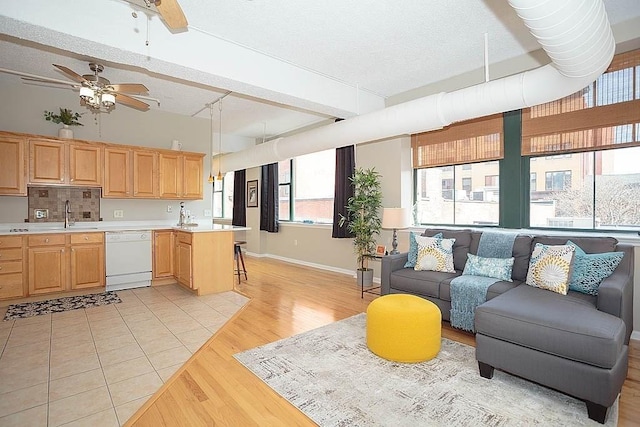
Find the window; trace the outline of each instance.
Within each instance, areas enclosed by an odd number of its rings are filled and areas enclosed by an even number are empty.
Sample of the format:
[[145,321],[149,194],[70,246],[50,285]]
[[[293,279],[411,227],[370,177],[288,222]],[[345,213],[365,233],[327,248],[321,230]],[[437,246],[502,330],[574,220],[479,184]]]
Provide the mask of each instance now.
[[530,192],[534,192],[537,191],[537,172],[531,172],[530,175]]
[[571,171],[552,171],[550,172],[545,172],[545,191],[562,191],[571,188]]
[[214,181],[213,190],[213,218],[226,218],[231,219],[233,214],[233,200],[234,178],[234,172],[232,171],[225,174],[222,181],[216,180]]
[[497,187],[499,182],[499,176],[497,175],[487,175],[489,176],[485,176],[485,186],[490,187]]
[[415,209],[419,224],[497,225],[499,218],[499,188],[497,178],[494,186],[481,186],[473,188],[474,177],[476,182],[481,182],[486,173],[490,172],[493,176],[498,177],[499,167],[498,162],[485,162],[466,165],[457,165],[453,167],[453,173],[442,167],[415,169]]
[[280,220],[287,220],[316,223],[333,223],[333,210],[335,171],[335,148],[325,151],[313,153],[279,163],[279,208]]

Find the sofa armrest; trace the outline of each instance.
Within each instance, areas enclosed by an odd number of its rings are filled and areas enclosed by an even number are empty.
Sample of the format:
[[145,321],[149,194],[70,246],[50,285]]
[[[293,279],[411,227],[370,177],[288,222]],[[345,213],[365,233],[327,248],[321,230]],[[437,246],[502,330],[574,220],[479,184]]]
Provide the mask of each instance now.
[[381,295],[389,294],[390,290],[390,277],[392,272],[403,268],[406,263],[408,259],[408,253],[401,253],[399,254],[389,255],[382,257],[381,266]]
[[626,330],[625,343],[628,344],[633,328],[633,311],[634,247],[631,245],[619,244],[615,250],[625,252],[624,257],[612,275],[605,279],[600,285],[598,290],[597,309],[620,318],[625,322]]

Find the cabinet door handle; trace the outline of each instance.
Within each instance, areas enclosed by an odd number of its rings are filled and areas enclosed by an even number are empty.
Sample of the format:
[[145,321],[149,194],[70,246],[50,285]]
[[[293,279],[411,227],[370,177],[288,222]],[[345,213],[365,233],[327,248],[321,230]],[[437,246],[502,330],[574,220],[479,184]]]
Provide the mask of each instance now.
[[84,238],[85,240],[89,240],[88,236],[85,236]]
[[64,180],[64,178],[61,178],[60,181],[63,182]]
[[46,238],[45,241],[45,243],[48,243],[49,242],[49,238]]
[[0,266],[0,270],[2,270],[2,266]]

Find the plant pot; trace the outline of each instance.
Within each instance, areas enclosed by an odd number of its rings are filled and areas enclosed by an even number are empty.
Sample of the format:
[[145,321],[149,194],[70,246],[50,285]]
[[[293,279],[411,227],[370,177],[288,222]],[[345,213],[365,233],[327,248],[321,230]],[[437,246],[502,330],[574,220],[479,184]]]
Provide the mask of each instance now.
[[63,127],[59,129],[58,133],[58,137],[60,138],[69,139],[73,139],[74,135],[73,134],[73,130],[67,125],[63,125]]
[[373,269],[357,269],[357,284],[366,287],[372,286],[373,284]]

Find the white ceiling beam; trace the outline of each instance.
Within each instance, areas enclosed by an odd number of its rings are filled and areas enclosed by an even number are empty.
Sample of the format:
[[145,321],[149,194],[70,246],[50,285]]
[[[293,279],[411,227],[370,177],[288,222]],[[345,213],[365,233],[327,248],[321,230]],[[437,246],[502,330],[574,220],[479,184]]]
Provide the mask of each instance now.
[[119,64],[141,68],[151,72],[226,90],[330,116],[349,117],[384,108],[384,98],[357,88],[357,84],[349,84],[216,37],[193,28],[181,33],[171,33],[156,15],[149,16],[149,45],[147,46],[147,17],[139,11],[137,20],[132,17],[133,6],[125,2],[111,1],[90,2],[82,0],[25,0],[20,2],[4,1],[0,18],[0,26],[5,34],[32,42]]

